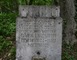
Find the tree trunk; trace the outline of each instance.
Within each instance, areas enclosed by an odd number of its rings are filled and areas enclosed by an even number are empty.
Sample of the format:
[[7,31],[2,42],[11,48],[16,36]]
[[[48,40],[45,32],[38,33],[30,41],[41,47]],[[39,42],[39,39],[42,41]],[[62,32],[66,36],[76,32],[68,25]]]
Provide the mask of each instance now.
[[75,9],[74,0],[60,0],[61,13],[61,17],[62,17],[64,21],[62,22],[64,23],[63,28],[64,28],[63,31],[64,29],[63,34],[64,32],[63,36],[63,40],[68,44],[72,44],[76,41],[75,37],[75,33],[76,23],[74,18],[75,16]]

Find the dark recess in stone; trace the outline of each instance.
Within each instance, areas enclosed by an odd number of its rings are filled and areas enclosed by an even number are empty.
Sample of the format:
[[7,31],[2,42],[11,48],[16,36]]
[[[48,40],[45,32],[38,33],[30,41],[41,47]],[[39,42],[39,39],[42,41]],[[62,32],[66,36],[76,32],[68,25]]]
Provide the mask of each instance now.
[[40,52],[38,50],[37,55],[40,55]]

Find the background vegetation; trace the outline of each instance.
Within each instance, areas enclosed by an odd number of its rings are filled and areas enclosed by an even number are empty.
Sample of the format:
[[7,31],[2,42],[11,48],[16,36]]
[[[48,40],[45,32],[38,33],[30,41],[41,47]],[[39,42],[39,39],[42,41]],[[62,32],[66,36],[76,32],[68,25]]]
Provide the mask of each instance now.
[[[53,4],[53,0],[0,0],[0,60],[15,60],[16,51],[15,42],[16,27],[16,18],[18,15],[18,8],[19,4],[34,5],[52,5]],[[66,44],[63,40],[63,47],[62,51],[63,49],[62,60],[77,60],[77,50],[76,47],[77,49],[77,44],[74,44],[73,46]],[[77,6],[77,2],[75,2],[76,4],[76,8]],[[77,32],[75,34],[77,37]],[[74,18],[77,19],[77,17]],[[77,8],[76,9],[77,11]],[[76,21],[77,23],[77,20]]]

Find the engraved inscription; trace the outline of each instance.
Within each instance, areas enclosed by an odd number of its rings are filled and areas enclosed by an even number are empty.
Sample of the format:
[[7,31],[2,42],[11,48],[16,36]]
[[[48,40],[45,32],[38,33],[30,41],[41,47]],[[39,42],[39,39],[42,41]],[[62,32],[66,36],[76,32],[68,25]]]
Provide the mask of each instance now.
[[31,46],[37,45],[36,46],[48,45],[48,42],[55,43],[56,41],[56,37],[55,39],[56,35],[55,25],[55,21],[52,19],[53,20],[50,19],[46,20],[42,19],[36,19],[38,20],[33,20],[33,22],[29,21],[26,20],[26,23],[24,19],[23,22],[21,25],[22,28],[23,26],[23,28],[19,30],[21,30],[20,34],[21,38],[20,36],[21,43],[22,42],[26,44],[29,44]]
[[[63,25],[60,23],[60,24],[58,23],[62,21],[58,20],[50,19],[46,18],[48,19],[44,18],[46,19],[42,18],[33,19],[35,18],[31,19],[33,18],[29,19],[31,18],[24,18],[26,19],[23,18],[19,19],[17,26],[17,37],[18,35],[17,40],[18,41],[17,46],[18,47],[17,50],[18,48],[17,53],[18,51],[17,55],[20,55],[16,57],[22,56],[23,60],[28,59],[26,60],[31,60],[31,58],[29,57],[36,56],[37,56],[36,51],[40,51],[40,53],[41,51],[40,56],[45,57],[46,57],[46,60],[51,60],[51,58],[54,58],[52,60],[54,60],[56,56],[62,55],[61,54],[61,35],[62,37],[61,32],[63,30],[59,30],[62,28],[59,28]],[[61,58],[60,56],[58,60],[62,59]]]
[[[21,15],[17,18],[16,23],[16,47],[17,45],[16,54],[16,60],[61,60],[61,48],[62,44],[61,46],[62,42],[62,20],[59,15],[58,17],[57,15],[56,17],[57,12],[59,13],[58,15],[60,14],[60,12],[56,10],[55,11],[56,7],[56,6],[49,7],[47,6],[40,6],[42,7],[38,6],[39,7],[33,6],[27,6],[23,5],[25,6],[21,6],[21,8],[19,8],[19,15]],[[25,12],[23,15],[23,9],[26,13],[27,11],[27,15]],[[52,17],[53,13],[55,16],[55,18]],[[59,10],[59,7],[58,8]]]

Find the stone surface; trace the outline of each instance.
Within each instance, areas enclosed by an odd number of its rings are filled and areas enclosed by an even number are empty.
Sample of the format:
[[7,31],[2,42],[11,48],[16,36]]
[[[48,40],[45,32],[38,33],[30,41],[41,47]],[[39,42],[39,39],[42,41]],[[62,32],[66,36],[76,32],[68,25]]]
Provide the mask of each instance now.
[[53,7],[49,6],[32,6],[20,5],[19,8],[19,13],[20,17],[28,17],[26,16],[35,17],[60,17],[60,7],[58,6],[51,6]]
[[[36,18],[32,18],[30,17],[26,18],[22,18],[18,17],[17,20],[16,25],[17,23],[16,28],[16,47],[17,45],[16,54],[16,60],[32,60],[33,57],[38,58],[36,57],[41,57],[46,59],[47,60],[61,60],[61,53],[62,39],[62,19],[59,17],[54,19],[50,18],[40,18],[42,17]],[[45,13],[41,10],[40,16],[42,16],[47,17],[45,16],[50,16],[49,12],[48,14],[49,15],[44,16],[46,14],[41,15],[43,14],[41,13]],[[38,11],[33,12],[37,15],[38,15],[37,12]],[[28,16],[31,16],[31,12],[30,15]],[[42,7],[41,7],[41,8],[45,9]]]

